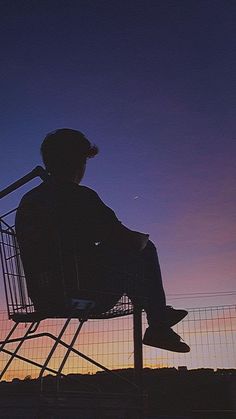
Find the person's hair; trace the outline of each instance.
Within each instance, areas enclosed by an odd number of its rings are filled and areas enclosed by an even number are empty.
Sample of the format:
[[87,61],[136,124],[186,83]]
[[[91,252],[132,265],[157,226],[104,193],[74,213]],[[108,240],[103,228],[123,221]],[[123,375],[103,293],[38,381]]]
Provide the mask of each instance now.
[[48,133],[41,144],[41,155],[47,171],[51,174],[57,174],[74,175],[77,169],[85,163],[87,158],[91,158],[98,154],[98,148],[96,145],[92,145],[82,132],[72,129],[64,128]]

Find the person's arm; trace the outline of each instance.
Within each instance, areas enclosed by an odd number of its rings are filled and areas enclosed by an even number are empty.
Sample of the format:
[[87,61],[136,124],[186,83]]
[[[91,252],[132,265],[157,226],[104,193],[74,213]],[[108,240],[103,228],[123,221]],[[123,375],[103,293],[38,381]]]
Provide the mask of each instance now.
[[109,207],[105,205],[96,192],[90,190],[91,198],[91,207],[93,208],[93,212],[94,228],[96,237],[98,242],[105,243],[122,250],[131,251],[142,251],[145,247],[149,239],[149,235],[140,232],[134,231],[124,226],[118,219],[115,213]]
[[122,249],[120,250],[142,251],[146,246],[149,239],[149,235],[139,232],[131,230],[123,225],[121,224],[116,226],[113,230],[112,234],[107,238],[106,242],[109,243],[115,247]]

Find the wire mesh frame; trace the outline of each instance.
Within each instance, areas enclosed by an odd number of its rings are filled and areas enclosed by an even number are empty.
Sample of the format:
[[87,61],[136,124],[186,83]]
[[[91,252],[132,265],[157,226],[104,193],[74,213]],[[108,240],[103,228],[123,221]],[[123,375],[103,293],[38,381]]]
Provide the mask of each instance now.
[[[2,216],[0,219],[0,254],[6,300],[7,305],[8,317],[11,318],[16,314],[27,314],[34,313],[34,306],[28,294],[27,285],[16,236],[14,226],[11,226],[4,221]],[[129,315],[134,311],[133,306],[129,299],[124,294],[113,308],[105,312],[91,315],[90,319],[104,319]]]
[[[5,341],[0,342],[0,350],[11,355],[10,361],[4,369],[0,376],[0,379],[15,357],[19,359],[18,350],[26,340],[36,338],[44,335],[56,341],[55,349],[58,344],[64,345],[62,337],[58,339],[53,335],[49,333],[41,333],[39,335],[35,333],[41,319],[40,313],[34,312],[34,306],[28,295],[26,280],[23,267],[21,260],[19,247],[17,241],[14,226],[11,226],[3,220],[4,216],[0,220],[0,249],[2,268],[8,313],[8,317],[11,318],[18,323],[27,321],[31,323],[25,336],[13,339],[11,335],[15,330],[14,326]],[[90,316],[83,312],[81,318],[83,321],[89,319],[106,319],[126,316],[133,313],[137,310],[126,296],[122,296],[121,298],[113,308],[103,313],[94,314]],[[142,354],[140,348],[142,345],[141,336],[142,334],[141,325],[138,325],[138,315],[141,320],[141,311],[134,316],[134,342],[136,341],[134,352],[135,381],[139,380],[140,370],[142,362]],[[6,344],[19,342],[16,351],[12,353],[3,348]],[[42,376],[42,371],[48,370],[47,365],[49,360],[54,352],[54,350],[50,352],[50,358],[46,358],[45,365],[33,363],[33,365],[40,367],[41,371],[40,376]],[[37,321],[32,321],[32,317],[26,314],[36,314]],[[82,354],[77,350],[77,354],[86,360],[86,355]],[[67,357],[73,349],[71,345],[68,349]],[[14,210],[4,214],[7,216],[16,211]],[[95,364],[91,358],[87,357],[87,360]],[[98,363],[102,369],[107,370],[107,368]],[[20,358],[28,362],[32,362],[23,357]],[[69,324],[70,319],[67,319],[65,324]],[[61,376],[62,369],[58,372]],[[65,359],[63,359],[63,366],[65,363]],[[18,314],[26,315],[21,317]],[[137,332],[139,326],[139,333]],[[57,374],[57,371],[53,372]]]
[[[19,356],[18,351],[26,339],[37,337],[36,331],[41,319],[31,321],[29,315],[28,320],[30,324],[25,335],[16,339],[15,342],[20,342],[14,352],[8,351],[4,348],[7,343],[10,343],[12,334],[20,322],[26,320],[26,317],[16,318],[14,314],[34,314],[34,306],[28,295],[27,285],[16,237],[14,226],[8,224],[3,218],[12,214],[18,209],[16,208],[0,217],[0,257],[2,265],[4,284],[8,313],[8,317],[13,319],[16,322],[5,340],[0,342],[0,351],[10,354],[10,359],[1,374],[1,378],[14,358],[21,359],[32,364],[31,359]],[[135,381],[129,384],[134,385],[139,394],[142,394],[142,368],[143,364],[142,353],[142,309],[137,304],[135,308],[125,295],[124,295],[112,309],[106,312],[80,319],[80,323],[77,330],[77,337],[83,323],[88,317],[92,319],[106,319],[126,316],[133,313],[133,325],[134,329],[133,333],[134,341],[134,363]],[[61,344],[67,347],[67,351],[58,371],[53,371],[59,377],[63,375],[62,370],[67,359],[71,351],[108,372],[114,375],[113,372],[95,361],[91,358],[74,349],[75,335],[69,346],[61,339],[62,335],[55,336],[51,334],[42,334],[55,340],[55,345]],[[34,170],[0,192],[0,199],[22,186],[34,178],[38,176],[43,180],[47,180],[48,176],[43,168],[37,166]],[[40,367],[42,377],[42,370],[48,370],[48,362],[52,355],[53,351],[51,351],[43,365],[33,362],[34,365]],[[70,323],[71,317],[66,320],[61,332],[66,325]]]
[[0,253],[4,286],[5,293],[8,313],[10,319],[14,314],[23,313],[31,313],[35,310],[33,304],[28,295],[27,287],[23,268],[20,256],[19,245],[18,247],[14,228],[9,225],[0,217]]
[[[73,352],[107,372],[115,374],[101,364],[98,363],[91,358],[76,350],[73,347],[84,322],[88,319],[89,311],[84,313],[84,318],[80,320],[77,330],[72,340],[70,345],[66,344],[62,339],[65,331],[70,322],[71,318],[66,319],[65,323],[57,337],[50,333],[35,333],[40,322],[31,322],[25,334],[17,338],[12,339],[12,335],[16,329],[18,322],[13,327],[5,340],[0,342],[0,350],[11,356],[0,374],[1,379],[15,358],[22,360],[40,368],[39,378],[43,378],[44,371],[50,371],[56,374],[57,378],[64,375],[62,372],[64,366],[70,353]],[[28,295],[26,281],[20,255],[19,247],[17,243],[14,227],[9,226],[1,217],[0,222],[0,249],[2,268],[8,313],[8,317],[14,319],[14,315],[19,313],[28,314],[34,312],[34,307]],[[17,355],[20,349],[26,340],[37,338],[43,336],[47,336],[54,341],[52,348],[43,364],[39,364],[27,358]],[[93,317],[96,318],[108,318],[124,316],[133,312],[133,308],[129,303],[124,310],[123,305],[128,302],[123,297],[118,303],[116,308],[111,309],[110,311]],[[58,345],[67,346],[67,351],[58,370],[53,370],[48,368],[48,364],[54,353]],[[17,343],[16,349],[13,352],[6,349],[6,344]],[[137,381],[139,373],[136,372],[135,382]],[[136,385],[134,382],[130,384]]]
[[[63,339],[64,333],[70,322],[71,318],[66,319],[60,333],[56,336],[50,333],[35,333],[39,325],[40,321],[36,322],[31,322],[26,331],[22,336],[15,338],[11,338],[19,322],[15,324],[8,335],[5,340],[0,342],[0,351],[11,356],[1,372],[0,377],[1,380],[15,358],[26,362],[39,368],[40,370],[39,377],[42,387],[44,371],[49,371],[57,375],[57,384],[59,385],[59,378],[64,375],[62,371],[71,352],[76,354],[89,362],[113,375],[118,375],[102,365],[79,351],[74,349],[74,344],[77,339],[84,322],[89,318],[89,311],[84,313],[84,317],[80,319],[77,329],[69,346]],[[19,246],[18,246],[14,227],[9,226],[6,222],[0,219],[0,251],[8,314],[8,317],[14,319],[14,314],[28,314],[34,312],[34,307],[28,295],[26,281],[20,255]],[[44,363],[40,364],[25,357],[20,356],[18,353],[25,341],[42,337],[46,336],[52,339],[54,343]],[[129,383],[138,390],[142,365],[142,350],[141,333],[137,333],[139,325],[135,325],[137,322],[137,314],[134,323],[135,329],[134,336],[134,340],[139,339],[139,344],[134,351],[134,362],[137,367],[135,370],[135,381]],[[92,316],[93,318],[102,319],[124,316],[133,313],[133,307],[130,303],[126,304],[128,300],[123,297],[115,307],[107,312]],[[53,355],[58,345],[66,346],[67,350],[58,369],[54,370],[48,367],[49,362]],[[12,343],[16,343],[17,345],[14,351],[9,351],[5,346]],[[141,311],[139,315],[141,320]],[[123,380],[125,378],[119,377]]]

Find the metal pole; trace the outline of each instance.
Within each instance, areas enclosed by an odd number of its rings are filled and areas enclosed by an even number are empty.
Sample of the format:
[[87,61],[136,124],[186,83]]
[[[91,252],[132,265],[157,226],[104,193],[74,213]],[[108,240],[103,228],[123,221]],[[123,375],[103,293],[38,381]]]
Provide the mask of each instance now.
[[33,170],[18,180],[7,187],[1,191],[0,192],[0,199],[4,197],[12,192],[25,184],[36,177],[40,177],[43,180],[47,180],[48,176],[49,176],[47,173],[45,169],[44,169],[40,166],[36,166]]
[[134,349],[134,366],[135,382],[139,390],[138,392],[139,402],[140,407],[138,413],[137,419],[142,419],[143,417],[143,362],[142,339],[142,308],[138,304],[134,304],[133,323],[133,327]]

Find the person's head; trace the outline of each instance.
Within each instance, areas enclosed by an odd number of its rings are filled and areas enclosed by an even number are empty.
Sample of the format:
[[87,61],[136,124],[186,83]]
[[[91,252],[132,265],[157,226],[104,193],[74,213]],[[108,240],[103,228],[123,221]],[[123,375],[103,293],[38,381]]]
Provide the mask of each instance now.
[[79,183],[83,176],[85,169],[87,159],[95,156],[98,152],[97,146],[91,144],[84,134],[79,131],[66,128],[64,128],[48,133],[41,144],[41,154],[47,171],[52,175],[60,177],[75,180]]

